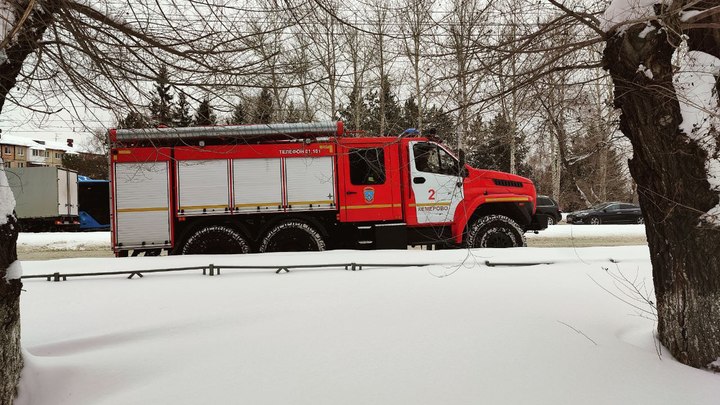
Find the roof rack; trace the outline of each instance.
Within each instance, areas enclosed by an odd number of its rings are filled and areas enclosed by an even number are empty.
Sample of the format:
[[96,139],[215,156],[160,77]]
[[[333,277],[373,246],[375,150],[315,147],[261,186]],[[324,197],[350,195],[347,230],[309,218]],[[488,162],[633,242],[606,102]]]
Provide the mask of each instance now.
[[342,136],[344,132],[344,126],[342,121],[330,121],[326,122],[265,124],[216,126],[190,127],[170,127],[127,129],[109,129],[109,138],[112,143],[138,142],[147,141],[179,141],[225,139],[232,139],[248,141],[292,140],[314,138],[325,136]]

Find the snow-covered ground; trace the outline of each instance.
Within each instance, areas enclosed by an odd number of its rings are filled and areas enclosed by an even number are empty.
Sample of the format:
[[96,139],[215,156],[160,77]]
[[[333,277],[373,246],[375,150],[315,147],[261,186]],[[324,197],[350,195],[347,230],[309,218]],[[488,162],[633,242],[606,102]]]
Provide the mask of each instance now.
[[[91,250],[110,249],[110,232],[75,232],[59,233],[20,233],[18,240],[18,250],[23,251],[31,251],[46,250],[51,251],[74,250]],[[577,238],[600,237],[631,236],[641,237],[645,235],[645,229],[643,225],[576,225],[558,224],[550,227],[537,234],[529,233],[525,235],[529,239]]]
[[560,224],[551,226],[544,230],[536,234],[532,233],[526,233],[526,238],[543,238],[547,239],[558,238],[571,238],[624,237],[645,237],[645,229],[644,225],[627,224],[615,225],[611,224],[595,225],[571,225],[562,223]]
[[80,250],[111,249],[111,241],[110,232],[65,232],[43,233],[27,233],[23,232],[18,235],[17,247],[19,251],[25,251],[50,250],[54,251],[71,250]]
[[[25,280],[21,301],[23,341],[26,363],[18,404],[316,404],[714,404],[720,400],[720,375],[689,368],[678,363],[655,343],[653,309],[629,290],[631,282],[651,298],[651,272],[647,246],[579,248],[539,248],[427,251],[341,251],[231,256],[92,258],[22,262],[25,274],[67,273],[206,265],[273,265],[337,263],[433,264],[425,267],[370,267],[354,272],[340,268],[295,270],[277,275],[273,270],[223,270],[221,276],[203,276],[200,271],[148,274],[142,278],[121,276],[71,278],[64,282],[48,282],[43,279]],[[528,267],[486,266],[486,260],[495,263],[552,262]],[[556,226],[548,232],[561,232],[561,228],[588,229],[580,226]],[[610,232],[611,225],[598,228]]]

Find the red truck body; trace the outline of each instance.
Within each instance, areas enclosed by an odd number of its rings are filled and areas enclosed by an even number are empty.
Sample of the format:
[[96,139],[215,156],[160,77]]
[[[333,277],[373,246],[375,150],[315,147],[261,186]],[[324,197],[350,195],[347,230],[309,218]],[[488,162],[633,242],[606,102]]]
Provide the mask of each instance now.
[[111,130],[111,175],[112,243],[116,255],[140,254],[154,255],[166,250],[173,254],[317,250],[339,248],[405,248],[409,245],[425,245],[439,247],[505,247],[524,246],[524,231],[545,229],[546,225],[535,213],[536,192],[533,183],[526,178],[502,172],[475,169],[463,164],[442,144],[421,136],[375,137],[345,137],[342,122],[313,124],[292,124],[134,130]]

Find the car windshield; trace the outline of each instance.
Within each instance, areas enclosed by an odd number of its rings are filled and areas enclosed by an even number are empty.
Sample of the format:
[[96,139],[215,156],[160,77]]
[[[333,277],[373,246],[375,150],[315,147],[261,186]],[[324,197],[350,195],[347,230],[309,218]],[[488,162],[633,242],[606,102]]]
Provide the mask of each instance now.
[[547,197],[544,197],[538,196],[537,200],[538,206],[550,206],[555,205],[551,199]]
[[601,210],[607,207],[611,203],[600,203],[602,204],[598,204],[590,208],[590,210]]

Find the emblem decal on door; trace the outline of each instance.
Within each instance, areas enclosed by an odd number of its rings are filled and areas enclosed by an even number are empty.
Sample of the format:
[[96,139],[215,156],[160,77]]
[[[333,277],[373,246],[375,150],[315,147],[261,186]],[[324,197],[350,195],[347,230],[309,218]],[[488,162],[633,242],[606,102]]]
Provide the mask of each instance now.
[[365,202],[368,203],[372,203],[374,200],[375,195],[375,191],[374,188],[370,187],[365,187],[363,190],[363,194]]

